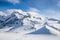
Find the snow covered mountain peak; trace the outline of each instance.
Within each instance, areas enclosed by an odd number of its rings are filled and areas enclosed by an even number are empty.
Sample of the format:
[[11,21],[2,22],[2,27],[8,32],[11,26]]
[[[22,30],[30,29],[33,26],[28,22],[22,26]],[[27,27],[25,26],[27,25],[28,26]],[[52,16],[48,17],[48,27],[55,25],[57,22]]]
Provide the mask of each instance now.
[[[46,19],[44,18],[46,17],[39,16],[41,15],[33,12],[24,12],[20,10],[8,10],[8,12],[6,12],[6,14],[11,13],[5,17],[6,18],[2,20],[4,20],[2,24],[1,22],[1,25],[6,26],[11,26],[9,27],[14,26],[15,29],[15,25],[20,25],[19,28],[21,26],[25,26],[23,25],[28,26],[34,25],[34,26],[38,24],[38,25],[41,24],[42,25]],[[2,28],[4,28],[3,26]],[[10,13],[10,11],[11,11],[11,12]],[[19,24],[16,24],[17,23]],[[17,27],[18,26],[16,26],[16,27]]]
[[[59,34],[60,33],[60,27],[59,28],[60,24],[58,23],[59,21],[55,21],[41,15],[39,13],[36,12],[24,12],[20,10],[7,10],[7,12],[6,12],[7,16],[3,16],[2,18],[0,18],[0,32],[20,32],[21,33],[21,31],[24,31],[22,33],[24,32],[24,33],[30,33],[30,32],[34,32],[34,31],[40,30],[41,28],[43,28],[45,25],[47,30],[48,29],[50,33],[51,32],[52,33],[51,31],[55,32],[53,34]],[[4,18],[3,18],[4,17]]]

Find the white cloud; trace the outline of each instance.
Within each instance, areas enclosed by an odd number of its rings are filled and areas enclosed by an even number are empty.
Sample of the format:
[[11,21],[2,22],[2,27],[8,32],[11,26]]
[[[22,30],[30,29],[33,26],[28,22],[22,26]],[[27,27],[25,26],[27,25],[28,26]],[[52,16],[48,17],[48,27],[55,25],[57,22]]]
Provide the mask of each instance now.
[[3,16],[7,16],[5,15],[7,14],[2,11],[0,11],[0,15]]
[[14,12],[15,11],[20,13],[24,15],[27,15],[26,12],[25,12],[20,9],[8,9],[7,8],[6,13],[10,14]]
[[34,12],[40,12],[38,9],[34,8],[30,8],[29,11]]
[[39,10],[35,8],[29,8],[28,13],[29,13],[33,16],[37,16],[35,15],[39,16],[44,16],[42,15],[41,15],[40,10]]
[[15,5],[15,4],[19,4],[20,2],[20,0],[6,0],[9,2]]
[[52,9],[45,9],[44,12],[45,13],[47,14],[43,14],[46,16],[50,18],[55,18],[60,20],[60,12]]
[[60,1],[57,1],[57,6],[60,7]]

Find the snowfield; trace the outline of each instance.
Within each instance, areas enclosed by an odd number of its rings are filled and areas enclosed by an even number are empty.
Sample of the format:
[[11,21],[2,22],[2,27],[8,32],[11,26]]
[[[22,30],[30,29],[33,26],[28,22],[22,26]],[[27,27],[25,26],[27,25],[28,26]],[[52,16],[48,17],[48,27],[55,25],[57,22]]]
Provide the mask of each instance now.
[[[7,11],[6,13],[5,11],[6,15],[0,15],[0,40],[60,40],[60,20],[56,19],[53,18],[53,19],[43,16],[36,12],[25,12],[21,10],[11,9],[12,10],[7,10]],[[4,14],[5,13],[3,13],[3,14]]]
[[48,35],[30,35],[32,34],[25,35],[18,33],[0,33],[0,40],[60,40],[60,36]]

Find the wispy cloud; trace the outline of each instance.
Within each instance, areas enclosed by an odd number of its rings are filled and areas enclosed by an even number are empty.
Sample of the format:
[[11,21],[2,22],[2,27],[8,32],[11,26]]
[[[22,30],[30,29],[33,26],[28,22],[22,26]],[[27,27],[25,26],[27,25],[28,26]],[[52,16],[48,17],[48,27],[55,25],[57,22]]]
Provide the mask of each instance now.
[[60,1],[57,1],[57,6],[60,7]]
[[6,16],[5,12],[1,11],[0,12],[1,17],[2,16]]
[[45,14],[44,15],[48,17],[53,18],[60,19],[60,12],[52,9],[45,9],[44,12]]
[[37,9],[35,8],[29,8],[29,11],[34,12],[41,12]]
[[37,13],[41,14],[41,15],[46,17],[53,18],[60,19],[60,11],[59,11],[52,9],[44,9],[42,13],[41,10],[39,10],[35,8],[31,8],[28,10],[32,13]]
[[28,13],[29,13],[33,16],[39,15],[37,16],[43,16],[41,12],[40,14],[40,10],[36,8],[30,8],[28,9]]
[[15,4],[19,4],[20,2],[20,0],[5,0],[7,1],[15,5]]

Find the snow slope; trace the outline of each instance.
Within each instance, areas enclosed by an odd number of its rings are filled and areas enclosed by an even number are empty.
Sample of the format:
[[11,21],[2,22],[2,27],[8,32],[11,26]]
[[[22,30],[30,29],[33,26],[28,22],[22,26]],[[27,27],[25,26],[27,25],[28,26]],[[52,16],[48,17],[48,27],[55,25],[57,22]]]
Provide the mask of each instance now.
[[48,35],[23,35],[19,33],[7,33],[3,32],[5,33],[0,33],[0,40],[60,40],[60,36]]
[[[45,17],[39,14],[40,13],[32,12],[26,12],[19,10],[7,10],[6,14],[5,15],[7,16],[2,16],[4,17],[0,18],[1,23],[0,21],[0,32],[9,32],[18,33],[25,34],[34,32],[38,31],[40,34],[41,32],[37,30],[45,29],[43,28],[45,27],[48,31],[48,32],[52,33],[50,34],[60,35],[60,22],[59,24],[60,21],[60,20],[59,20],[52,18],[53,19],[46,17]],[[45,30],[41,31],[44,33],[43,31]],[[10,11],[11,11],[11,12],[10,13]],[[8,13],[9,13],[9,14],[8,15]],[[2,20],[1,21],[1,19],[2,19]]]

